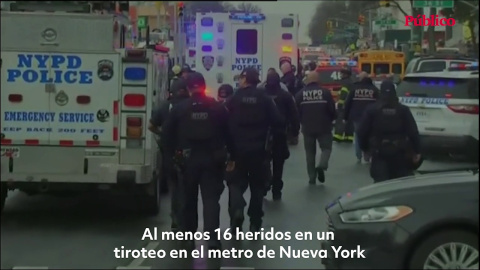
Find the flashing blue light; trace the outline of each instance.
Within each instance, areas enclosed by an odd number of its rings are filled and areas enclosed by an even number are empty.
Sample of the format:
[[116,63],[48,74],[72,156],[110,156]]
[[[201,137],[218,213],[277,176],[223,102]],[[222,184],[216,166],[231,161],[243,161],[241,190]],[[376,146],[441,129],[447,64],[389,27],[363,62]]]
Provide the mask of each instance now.
[[479,63],[477,62],[473,62],[475,63],[471,63],[472,67],[478,67],[479,65]]
[[142,81],[146,79],[147,70],[145,68],[137,67],[126,67],[124,73],[124,77],[126,80],[135,81]]
[[201,26],[205,27],[209,27],[213,26],[213,18],[211,17],[205,17],[201,19]]
[[201,39],[204,41],[213,41],[214,36],[213,33],[207,32],[201,34]]
[[419,82],[420,86],[432,86],[430,87],[437,86],[444,87],[446,86],[450,88],[455,87],[455,82],[453,81],[427,81],[421,81]]
[[252,22],[250,21],[257,22],[264,21],[266,18],[267,17],[263,14],[250,14],[246,13],[244,14],[233,14],[229,15],[229,19],[232,20],[238,20],[246,22]]
[[355,61],[349,61],[347,62],[348,66],[357,66],[357,62]]
[[202,46],[202,51],[205,52],[212,52],[213,48],[212,50],[212,46],[206,45],[204,46]]
[[293,39],[293,35],[289,33],[286,33],[282,34],[282,39],[285,40],[291,40]]

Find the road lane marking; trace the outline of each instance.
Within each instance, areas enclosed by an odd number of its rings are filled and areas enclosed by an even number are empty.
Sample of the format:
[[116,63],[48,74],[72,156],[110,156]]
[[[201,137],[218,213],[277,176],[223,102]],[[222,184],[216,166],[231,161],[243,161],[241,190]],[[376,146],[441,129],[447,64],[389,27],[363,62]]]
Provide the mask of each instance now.
[[15,266],[17,267],[13,267],[12,270],[23,270],[44,269],[49,269],[48,267],[34,266]]
[[[131,263],[126,266],[127,268],[125,269],[139,269],[138,267],[142,266],[140,265],[148,258],[143,258],[139,257],[139,258],[134,259]],[[160,242],[159,242],[154,241],[150,242],[144,247],[147,251],[150,250],[154,250],[159,246]],[[149,268],[143,268],[146,269],[151,269]],[[142,269],[141,267],[140,269]]]

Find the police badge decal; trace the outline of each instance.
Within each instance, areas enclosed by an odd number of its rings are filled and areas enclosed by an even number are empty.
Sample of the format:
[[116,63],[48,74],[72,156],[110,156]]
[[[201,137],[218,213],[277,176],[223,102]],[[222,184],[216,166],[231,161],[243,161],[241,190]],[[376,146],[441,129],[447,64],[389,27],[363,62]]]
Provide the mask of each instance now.
[[202,59],[202,63],[204,68],[208,71],[213,67],[214,61],[214,57],[212,56],[203,56]]
[[110,116],[108,111],[104,109],[100,109],[102,110],[98,110],[96,116],[98,121],[104,123],[108,121]]
[[113,71],[113,62],[109,60],[102,60],[98,62],[98,69],[97,74],[100,79],[104,81],[106,81],[110,80],[113,76],[114,72]]

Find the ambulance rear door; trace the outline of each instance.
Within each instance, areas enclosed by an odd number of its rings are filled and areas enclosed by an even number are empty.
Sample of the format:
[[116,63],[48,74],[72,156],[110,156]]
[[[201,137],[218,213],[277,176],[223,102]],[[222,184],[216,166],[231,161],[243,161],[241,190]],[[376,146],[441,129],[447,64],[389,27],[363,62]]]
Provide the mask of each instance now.
[[52,54],[51,72],[54,77],[54,91],[50,98],[50,111],[56,115],[55,121],[51,122],[50,144],[59,146],[108,147],[116,146],[118,142],[118,103],[120,87],[120,78],[123,74],[120,69],[120,54],[116,52],[109,53],[56,53]]
[[263,50],[262,52],[263,44],[263,25],[261,24],[250,23],[238,24],[234,23],[232,26],[232,47],[232,76],[234,76],[236,87],[238,87],[238,76],[245,68],[250,67],[256,68],[260,73],[260,79],[262,76]]
[[2,64],[1,69],[1,140],[2,148],[7,145],[40,145],[49,143],[49,136],[51,128],[51,122],[55,120],[55,114],[50,111],[50,93],[46,82],[48,81],[50,69],[50,53],[37,53],[13,51],[5,51],[1,50],[1,57]]

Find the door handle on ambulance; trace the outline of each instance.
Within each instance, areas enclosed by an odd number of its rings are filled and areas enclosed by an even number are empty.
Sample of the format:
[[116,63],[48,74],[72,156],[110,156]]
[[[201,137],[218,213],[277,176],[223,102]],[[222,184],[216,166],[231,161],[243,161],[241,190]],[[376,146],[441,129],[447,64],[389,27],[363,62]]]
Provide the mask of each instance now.
[[430,131],[443,131],[446,129],[444,128],[429,127],[426,127],[425,130]]
[[40,44],[43,46],[59,46],[59,43],[55,42],[41,42]]

